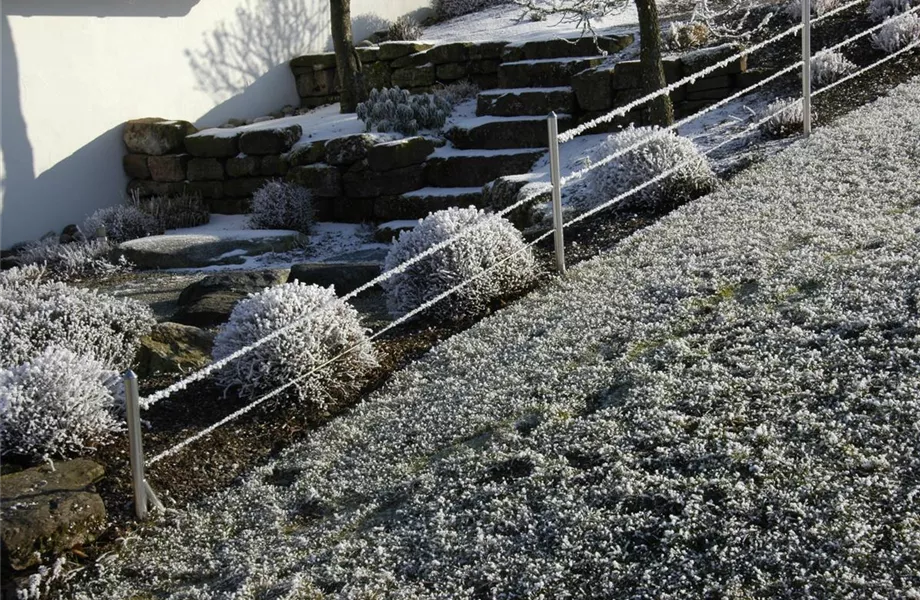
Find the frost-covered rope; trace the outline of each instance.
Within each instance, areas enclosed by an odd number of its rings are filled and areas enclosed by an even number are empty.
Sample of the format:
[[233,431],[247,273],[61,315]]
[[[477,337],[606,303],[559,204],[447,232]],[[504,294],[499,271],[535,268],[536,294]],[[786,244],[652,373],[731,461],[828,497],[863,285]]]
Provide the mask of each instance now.
[[[729,65],[734,62],[788,36],[795,34],[803,29],[803,24],[798,24],[770,38],[689,76],[647,95],[558,135],[559,142],[563,144],[571,140],[599,124],[607,123],[618,117],[623,116],[628,112],[658,97],[668,94],[686,84],[694,82],[698,79]],[[864,2],[864,0],[854,0],[811,20],[812,25]]]
[[[677,129],[708,113],[718,109],[739,98],[785,75],[802,67],[802,60],[780,70],[764,79],[694,114],[684,118],[667,127],[660,129],[663,134]],[[651,142],[653,138],[646,137],[626,148],[615,152],[563,178],[560,183],[564,186],[583,177],[593,170],[603,166],[622,156],[631,152]],[[894,19],[901,18],[920,10],[920,6],[918,6],[857,34],[822,51],[830,52],[852,43],[877,31]],[[851,75],[846,78],[838,81],[812,94],[814,96],[826,91],[855,76]],[[891,55],[887,60],[895,55]]]
[[[365,342],[361,342],[353,345],[335,356],[314,367],[306,373],[284,384],[247,405],[191,436],[151,458],[146,464],[150,466],[177,453],[194,442],[209,435],[215,430],[249,412],[331,363],[353,351]],[[371,341],[415,316],[462,289],[507,261],[530,248],[554,233],[550,230],[469,279],[465,280],[431,299],[409,312],[395,320],[367,338]]]

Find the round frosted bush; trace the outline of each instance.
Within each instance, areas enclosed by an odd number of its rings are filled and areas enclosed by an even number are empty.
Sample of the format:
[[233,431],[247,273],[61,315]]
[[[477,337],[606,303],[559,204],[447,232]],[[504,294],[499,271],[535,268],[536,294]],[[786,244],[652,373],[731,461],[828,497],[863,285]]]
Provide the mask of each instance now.
[[3,454],[12,452],[37,458],[45,456],[62,456],[84,453],[94,444],[105,442],[120,426],[116,415],[121,402],[122,391],[118,373],[92,357],[76,354],[63,348],[51,347],[25,363],[0,371],[0,438]]
[[83,230],[87,236],[94,236],[99,228],[104,228],[106,235],[112,242],[117,243],[161,233],[162,231],[156,218],[144,213],[134,206],[130,205],[119,205],[96,210],[84,223]]
[[692,142],[669,131],[665,132],[656,127],[629,128],[609,136],[594,151],[590,158],[595,163],[618,152],[631,147],[643,140],[648,140],[643,145],[591,171],[586,180],[586,192],[572,202],[577,208],[587,209],[606,202],[630,190],[651,180],[666,171],[677,169],[674,173],[622,200],[622,205],[646,208],[656,208],[662,205],[684,202],[706,194],[713,190],[717,180],[707,161]]
[[[374,349],[355,309],[337,297],[333,289],[293,282],[269,288],[240,301],[233,310],[229,320],[216,337],[212,357],[219,360],[286,326],[294,324],[289,331],[232,361],[217,374],[218,383],[226,389],[239,388],[241,395],[254,397],[294,381],[291,387],[299,400],[322,406],[328,399],[360,387],[363,377],[377,365]],[[338,355],[353,347],[346,355]]]
[[847,59],[842,53],[834,51],[821,51],[816,54],[812,61],[811,79],[812,83],[815,87],[821,87],[834,82],[856,69],[856,65]]
[[872,43],[873,47],[886,53],[891,54],[909,45],[920,41],[920,17],[916,14],[893,17],[872,36]]
[[[779,99],[769,104],[763,113],[771,117],[760,126],[762,132],[771,137],[782,137],[802,133],[804,126],[804,108],[800,99],[786,98],[788,99]],[[812,119],[817,115],[812,109]]]
[[387,31],[387,41],[412,41],[419,40],[423,34],[421,26],[417,20],[407,15],[400,17],[394,22],[389,25]]
[[277,229],[292,230],[308,234],[313,222],[313,212],[312,197],[309,190],[298,185],[275,180],[267,182],[254,193],[251,205],[250,225],[258,229]]
[[132,300],[115,298],[55,281],[42,282],[22,272],[21,276],[7,277],[0,281],[0,367],[9,367],[23,363],[52,346],[61,347],[82,355],[90,355],[109,367],[119,369],[127,368],[132,363],[141,338],[149,333],[155,322],[150,307]]
[[444,248],[409,266],[381,284],[386,291],[388,310],[395,316],[403,315],[458,284],[467,280],[471,283],[437,303],[426,315],[441,321],[460,321],[483,313],[493,300],[526,290],[536,278],[536,266],[533,255],[519,231],[506,219],[471,207],[466,209],[451,208],[430,214],[412,230],[402,232],[391,248],[385,260],[385,271],[394,269],[431,247],[465,230],[469,232]]
[[867,12],[871,20],[877,22],[881,22],[893,16],[901,14],[918,5],[919,0],[872,0],[868,7]]

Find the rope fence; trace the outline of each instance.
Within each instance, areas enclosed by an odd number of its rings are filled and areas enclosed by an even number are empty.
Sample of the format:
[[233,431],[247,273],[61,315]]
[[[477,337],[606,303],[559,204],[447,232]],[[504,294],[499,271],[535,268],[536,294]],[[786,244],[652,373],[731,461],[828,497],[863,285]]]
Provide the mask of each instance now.
[[[490,273],[519,254],[528,250],[555,234],[557,238],[557,264],[564,270],[561,243],[563,229],[589,218],[625,200],[667,178],[697,159],[692,157],[621,194],[577,215],[565,222],[555,200],[565,186],[581,179],[592,171],[650,142],[650,136],[564,178],[553,176],[553,183],[535,187],[518,200],[495,214],[502,217],[528,204],[552,188],[554,203],[554,227],[472,277],[459,283],[398,318],[368,337],[372,341],[422,313]],[[276,397],[292,386],[353,351],[362,344],[355,344],[299,376],[156,455],[144,463],[139,427],[128,427],[135,493],[136,512],[139,518],[146,518],[148,506],[162,507],[145,479],[143,465],[152,466],[180,452],[192,444]],[[139,411],[204,378],[254,349],[295,329],[310,317],[305,316],[248,345],[169,386],[142,399],[137,394],[136,379],[131,371],[126,374],[126,390],[128,414],[139,421]],[[742,57],[803,29],[803,25],[797,25],[767,40],[665,88],[550,139],[551,166],[558,163],[558,143],[564,143],[600,124],[608,122],[642,104],[728,65]],[[451,245],[485,224],[479,222],[429,248],[396,267],[385,272],[340,299],[346,301],[406,270],[414,264]],[[803,54],[803,59],[712,105],[661,130],[667,132],[675,130],[807,64]],[[816,91],[812,97],[828,91],[920,46],[919,40]],[[784,106],[723,140],[700,154],[707,156],[748,134],[792,107]],[[870,35],[897,18],[903,18],[920,10],[918,6],[855,35],[827,49],[835,50]],[[865,1],[855,0],[811,21],[816,23]],[[796,103],[808,104],[804,94]],[[555,115],[550,115],[551,132]]]

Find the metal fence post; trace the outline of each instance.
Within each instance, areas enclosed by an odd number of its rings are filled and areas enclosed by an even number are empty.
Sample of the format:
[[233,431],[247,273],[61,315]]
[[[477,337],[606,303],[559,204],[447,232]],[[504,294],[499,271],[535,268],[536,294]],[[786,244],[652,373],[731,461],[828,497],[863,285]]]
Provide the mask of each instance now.
[[556,268],[560,275],[565,275],[565,270],[563,227],[563,219],[561,201],[561,175],[558,136],[558,125],[556,112],[551,112],[548,118],[548,136],[550,160],[550,169],[552,185],[552,197],[553,219],[555,234],[555,248]]
[[803,133],[806,138],[810,137],[812,126],[811,119],[812,115],[811,104],[811,0],[801,0],[802,12],[802,22],[803,26],[802,35],[802,51],[803,69],[802,74],[803,96]]
[[128,432],[130,464],[136,516],[142,520],[147,518],[148,512],[148,498],[144,470],[145,469],[141,434],[138,384],[136,375],[131,369],[124,373],[123,378],[125,389],[127,425]]

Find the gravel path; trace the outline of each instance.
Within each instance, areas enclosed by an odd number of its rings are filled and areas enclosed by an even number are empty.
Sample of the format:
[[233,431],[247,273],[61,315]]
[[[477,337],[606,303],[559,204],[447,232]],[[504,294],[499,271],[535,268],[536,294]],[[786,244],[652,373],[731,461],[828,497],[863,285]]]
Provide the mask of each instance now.
[[915,80],[734,179],[730,187],[682,208],[620,244],[614,251],[571,270],[568,280],[550,285],[439,346],[363,404],[208,502],[167,518],[128,545],[123,557],[78,584],[77,598],[587,598],[920,597],[920,244],[920,78]]

